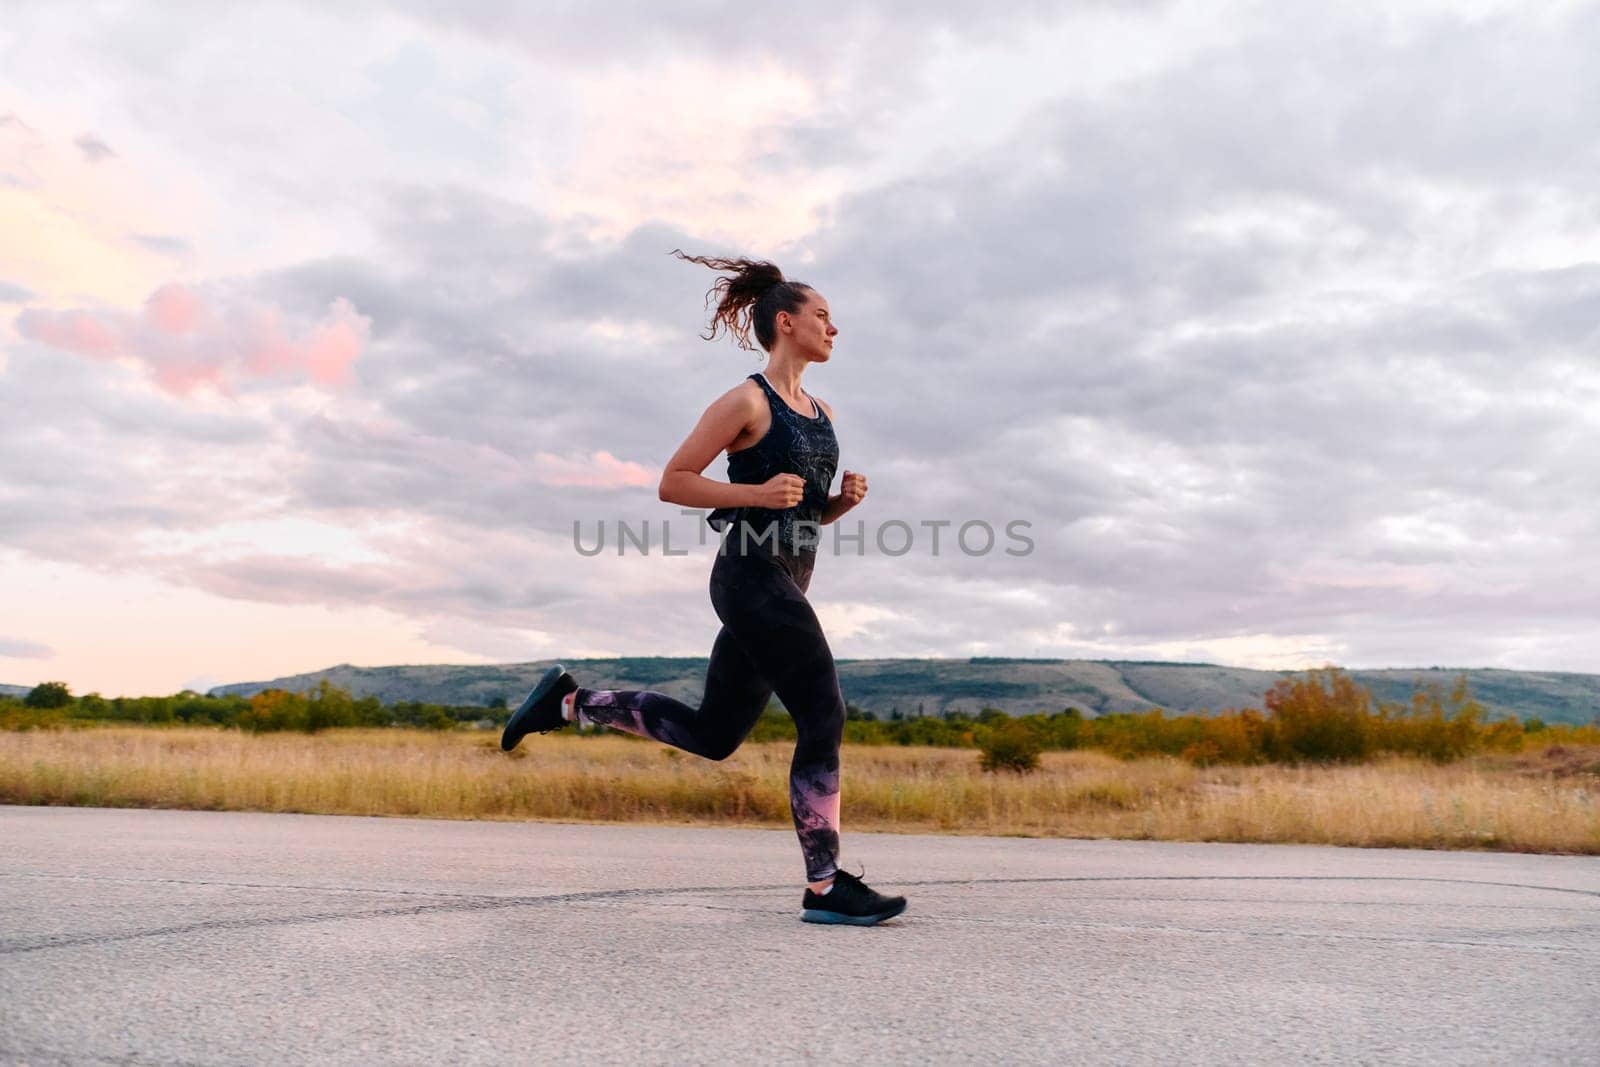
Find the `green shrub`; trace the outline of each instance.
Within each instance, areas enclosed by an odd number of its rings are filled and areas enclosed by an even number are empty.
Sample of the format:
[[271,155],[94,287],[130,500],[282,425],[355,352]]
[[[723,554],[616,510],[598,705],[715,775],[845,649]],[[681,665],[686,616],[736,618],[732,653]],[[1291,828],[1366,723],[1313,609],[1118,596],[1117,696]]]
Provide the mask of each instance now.
[[237,716],[237,724],[243,729],[256,733],[290,730],[304,730],[310,725],[306,699],[298,694],[276,689],[264,689],[250,699],[248,707]]
[[1041,745],[1034,731],[1025,724],[1013,721],[990,729],[980,741],[980,764],[985,772],[1011,771],[1021,774],[1037,770],[1040,763]]
[[35,686],[24,698],[24,703],[27,707],[37,709],[56,709],[65,708],[73,702],[68,686],[61,682],[44,682]]
[[12,731],[19,732],[37,729],[56,729],[66,725],[65,712],[59,708],[47,708],[29,707],[22,701],[0,697],[0,731]]
[[748,736],[748,741],[768,741],[795,740],[797,736],[797,729],[791,716],[776,703],[771,703],[759,718]]

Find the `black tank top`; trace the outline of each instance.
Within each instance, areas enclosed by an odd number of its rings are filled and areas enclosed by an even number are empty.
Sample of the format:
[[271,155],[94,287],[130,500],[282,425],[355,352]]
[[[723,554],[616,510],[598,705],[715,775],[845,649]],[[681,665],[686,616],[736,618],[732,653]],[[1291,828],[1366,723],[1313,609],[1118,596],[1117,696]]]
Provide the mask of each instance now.
[[[768,528],[776,530],[776,540],[791,551],[816,551],[820,537],[815,529],[796,522],[819,523],[838,464],[838,445],[831,423],[823,409],[807,392],[817,414],[814,419],[792,409],[777,393],[761,372],[749,375],[765,392],[772,415],[770,429],[757,443],[728,455],[728,481],[737,484],[762,484],[781,472],[802,476],[805,483],[801,502],[782,510],[753,507],[718,508],[707,515],[707,522],[720,532],[742,519],[748,524],[747,543],[772,545],[773,539]],[[739,530],[733,529],[733,548],[739,546]]]

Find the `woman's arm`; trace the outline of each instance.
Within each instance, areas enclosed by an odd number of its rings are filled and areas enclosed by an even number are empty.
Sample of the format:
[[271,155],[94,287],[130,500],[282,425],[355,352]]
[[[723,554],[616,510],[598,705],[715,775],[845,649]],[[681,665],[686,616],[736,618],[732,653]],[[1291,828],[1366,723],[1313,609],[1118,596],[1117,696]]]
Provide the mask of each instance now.
[[658,488],[659,499],[692,508],[751,507],[788,507],[798,502],[804,481],[794,474],[778,474],[762,485],[725,483],[703,477],[701,473],[718,454],[726,449],[748,428],[752,427],[765,407],[765,398],[758,390],[741,384],[719,398],[705,411],[698,423],[667,463]]
[[852,505],[846,503],[842,493],[830,497],[822,511],[819,520],[820,524],[828,524],[834,522],[849,510]]

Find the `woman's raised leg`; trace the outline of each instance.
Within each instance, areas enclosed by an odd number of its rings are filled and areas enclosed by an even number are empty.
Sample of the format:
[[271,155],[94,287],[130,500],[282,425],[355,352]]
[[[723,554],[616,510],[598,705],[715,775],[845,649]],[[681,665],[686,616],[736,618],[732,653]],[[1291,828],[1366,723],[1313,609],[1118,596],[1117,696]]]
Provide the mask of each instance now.
[[704,695],[698,709],[657,691],[597,690],[579,687],[573,697],[573,709],[580,722],[594,723],[652,739],[712,760],[724,760],[742,743],[769,702],[773,691],[725,625],[716,637],[708,664]]

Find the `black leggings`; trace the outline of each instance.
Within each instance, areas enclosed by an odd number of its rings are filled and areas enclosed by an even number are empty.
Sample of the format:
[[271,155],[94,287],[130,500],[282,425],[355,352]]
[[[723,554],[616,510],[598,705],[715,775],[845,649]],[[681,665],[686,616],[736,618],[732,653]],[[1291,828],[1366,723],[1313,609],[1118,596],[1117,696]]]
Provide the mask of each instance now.
[[846,714],[834,661],[818,620],[805,596],[816,554],[777,551],[766,545],[752,546],[741,556],[737,536],[723,542],[710,576],[710,600],[723,625],[714,642],[707,670],[704,696],[698,710],[658,692],[578,689],[573,706],[583,720],[654,739],[712,760],[725,759],[739,747],[776,692],[796,724],[798,738],[791,766],[790,796],[793,819],[810,881],[827,880],[839,867],[839,754]]

